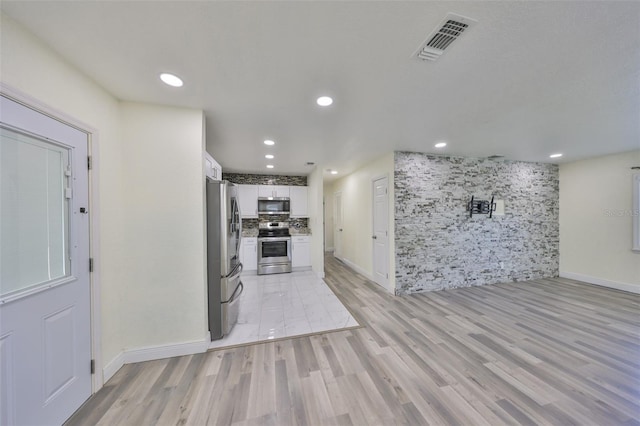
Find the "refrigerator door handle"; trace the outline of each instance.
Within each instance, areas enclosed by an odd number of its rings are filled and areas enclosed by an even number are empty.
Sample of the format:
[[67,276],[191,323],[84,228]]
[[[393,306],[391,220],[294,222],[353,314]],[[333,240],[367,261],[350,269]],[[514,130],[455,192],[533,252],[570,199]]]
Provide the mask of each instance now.
[[241,273],[243,269],[243,265],[242,263],[238,263],[234,269],[225,277],[222,278],[225,278],[230,279]]
[[223,305],[225,303],[231,304],[230,303],[234,302],[237,298],[239,298],[243,291],[244,287],[243,283],[240,281],[239,285],[236,288],[230,298],[226,301],[222,301]]

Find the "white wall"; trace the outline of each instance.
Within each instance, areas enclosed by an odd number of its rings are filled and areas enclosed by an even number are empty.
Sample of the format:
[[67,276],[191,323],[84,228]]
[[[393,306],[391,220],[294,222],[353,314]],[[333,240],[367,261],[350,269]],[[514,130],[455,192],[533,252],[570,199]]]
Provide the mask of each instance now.
[[125,179],[128,183],[124,203],[127,215],[125,222],[127,257],[122,266],[129,284],[125,289],[126,306],[122,313],[124,322],[127,326],[125,347],[130,348],[171,344],[202,340],[206,336],[205,306],[202,302],[206,297],[205,271],[203,239],[205,234],[203,216],[204,209],[202,155],[204,144],[202,132],[203,111],[133,103],[121,103],[121,116],[124,147]]
[[[389,182],[389,280],[390,289],[395,289],[394,226],[394,153],[391,152],[334,182],[331,186],[332,193],[325,195],[332,197],[338,191],[342,192],[343,215],[342,250],[343,260],[368,277],[373,278],[372,212],[372,179],[387,175]],[[330,212],[333,216],[333,208]]]
[[71,66],[23,28],[5,15],[1,15],[0,49],[2,53],[0,74],[2,82],[40,101],[93,127],[98,130],[98,140],[93,141],[97,146],[98,157],[100,218],[100,257],[96,263],[101,275],[102,325],[102,357],[107,361],[116,356],[123,348],[121,316],[121,307],[125,302],[121,291],[127,285],[126,276],[121,268],[126,256],[124,248],[124,190],[122,146],[119,121],[119,103],[115,98]]
[[310,214],[308,221],[308,225],[311,230],[311,245],[312,269],[319,277],[324,278],[324,262],[323,208],[323,179],[321,167],[316,167],[308,177],[308,206]]
[[[87,124],[98,135],[94,141],[94,172],[98,174],[99,210],[92,213],[99,218],[99,256],[96,260],[101,292],[102,362],[113,374],[123,359],[122,350],[204,341],[206,333],[206,299],[204,258],[203,149],[203,119],[201,111],[130,103],[122,103],[77,70],[13,20],[0,14],[1,23],[0,46],[2,53],[0,74],[3,84],[55,109],[64,115]],[[147,354],[143,350],[137,360],[162,355],[162,350]]]
[[632,152],[589,159],[560,165],[560,275],[599,284],[608,285],[632,291],[640,292],[640,253],[632,251],[632,174],[631,166],[640,166],[640,150]]

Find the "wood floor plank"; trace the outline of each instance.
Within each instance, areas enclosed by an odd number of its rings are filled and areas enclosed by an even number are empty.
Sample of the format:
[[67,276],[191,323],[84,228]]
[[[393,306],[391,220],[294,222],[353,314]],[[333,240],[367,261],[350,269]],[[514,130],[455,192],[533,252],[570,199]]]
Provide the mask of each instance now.
[[467,288],[395,297],[330,256],[326,258],[326,282],[363,327],[220,350],[190,356],[126,365],[66,423],[71,426],[88,424],[149,425],[425,425],[640,425],[640,299],[638,295],[559,278]]

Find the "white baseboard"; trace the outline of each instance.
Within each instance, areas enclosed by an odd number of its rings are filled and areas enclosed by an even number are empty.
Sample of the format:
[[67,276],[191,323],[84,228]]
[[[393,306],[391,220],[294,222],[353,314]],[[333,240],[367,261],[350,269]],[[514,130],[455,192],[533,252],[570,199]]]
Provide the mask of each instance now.
[[120,352],[116,357],[107,364],[105,366],[103,369],[103,383],[105,383],[112,377],[113,377],[118,370],[123,367],[124,363],[124,352]]
[[561,271],[559,275],[563,278],[566,278],[584,282],[596,285],[615,289],[633,293],[640,294],[640,286],[628,283],[613,281],[581,274],[570,272]]
[[326,247],[325,250],[325,252],[334,252],[334,248],[332,247]]
[[206,339],[196,341],[168,345],[156,346],[125,350],[118,355],[110,362],[103,369],[104,382],[106,383],[123,365],[127,364],[179,356],[189,355],[206,352],[208,350],[210,342]]
[[143,348],[126,350],[125,353],[125,364],[154,360],[172,357],[188,355],[206,352],[210,342],[202,340],[171,345],[156,346]]
[[373,276],[369,274],[369,273],[359,266],[345,258],[339,258],[339,260],[340,260],[352,269],[364,276],[369,280],[373,280]]

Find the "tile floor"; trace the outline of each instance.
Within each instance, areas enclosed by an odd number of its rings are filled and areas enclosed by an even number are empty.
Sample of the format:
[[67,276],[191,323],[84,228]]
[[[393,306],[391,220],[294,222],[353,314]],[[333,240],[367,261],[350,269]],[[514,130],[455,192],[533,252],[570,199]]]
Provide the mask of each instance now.
[[217,348],[235,345],[338,329],[359,325],[325,282],[310,271],[268,275],[242,275],[244,290],[239,302],[240,308],[238,322],[229,334],[222,339],[212,342],[209,348]]

